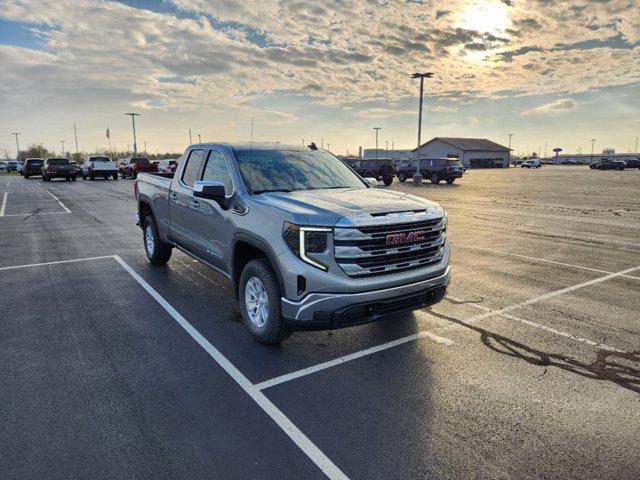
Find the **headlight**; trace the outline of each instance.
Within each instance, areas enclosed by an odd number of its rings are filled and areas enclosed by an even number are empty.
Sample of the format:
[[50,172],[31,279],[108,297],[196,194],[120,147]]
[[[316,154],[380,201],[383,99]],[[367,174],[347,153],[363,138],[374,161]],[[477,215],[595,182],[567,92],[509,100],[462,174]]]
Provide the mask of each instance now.
[[283,237],[285,242],[294,254],[304,262],[315,267],[326,271],[327,267],[313,260],[307,256],[307,253],[323,253],[327,250],[328,242],[328,236],[332,229],[324,227],[316,227],[300,226],[285,222],[283,232]]

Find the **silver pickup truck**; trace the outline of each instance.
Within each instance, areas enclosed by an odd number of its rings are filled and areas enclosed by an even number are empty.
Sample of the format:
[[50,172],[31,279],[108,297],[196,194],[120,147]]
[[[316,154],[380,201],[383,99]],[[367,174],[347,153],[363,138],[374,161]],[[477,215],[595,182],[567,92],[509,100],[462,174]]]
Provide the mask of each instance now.
[[110,176],[114,180],[118,180],[118,171],[115,162],[106,156],[88,156],[85,160],[81,167],[81,173],[83,180],[89,179],[93,180],[97,177],[101,177],[107,180]]
[[408,194],[375,188],[332,154],[314,147],[290,146],[277,143],[252,144],[209,143],[190,146],[185,152],[175,173],[140,174],[135,185],[138,213],[146,254],[152,264],[167,263],[175,247],[232,280],[245,325],[259,342],[268,344],[280,342],[294,330],[336,328],[361,324],[400,312],[422,308],[440,301],[444,297],[449,279],[450,246],[446,239],[446,213],[438,204]]

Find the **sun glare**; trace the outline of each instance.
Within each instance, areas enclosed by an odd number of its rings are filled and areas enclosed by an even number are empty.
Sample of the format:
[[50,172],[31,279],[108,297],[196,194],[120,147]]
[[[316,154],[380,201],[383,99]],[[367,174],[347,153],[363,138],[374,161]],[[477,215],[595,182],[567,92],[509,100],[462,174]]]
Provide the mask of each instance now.
[[456,24],[460,28],[479,31],[479,32],[488,33],[495,35],[503,31],[511,22],[508,16],[508,6],[503,2],[496,0],[481,0],[470,3],[460,16],[460,23]]

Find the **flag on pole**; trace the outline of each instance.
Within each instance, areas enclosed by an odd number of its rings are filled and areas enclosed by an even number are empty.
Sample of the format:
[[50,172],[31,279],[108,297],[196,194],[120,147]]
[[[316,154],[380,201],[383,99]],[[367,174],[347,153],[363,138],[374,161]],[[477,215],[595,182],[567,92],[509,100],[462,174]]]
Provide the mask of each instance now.
[[106,133],[106,138],[110,139],[110,133],[109,128],[107,128]]

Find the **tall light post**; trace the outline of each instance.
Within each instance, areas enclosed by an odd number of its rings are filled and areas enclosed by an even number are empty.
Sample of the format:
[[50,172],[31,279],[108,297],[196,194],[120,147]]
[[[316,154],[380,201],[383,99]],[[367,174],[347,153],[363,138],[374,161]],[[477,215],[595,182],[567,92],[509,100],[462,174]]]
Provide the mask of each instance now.
[[[511,144],[513,133],[509,133],[508,135],[509,139],[508,143],[509,153],[509,160],[510,160],[511,152]],[[511,163],[510,161],[508,162]]]
[[413,179],[414,181],[414,185],[420,185],[422,182],[421,168],[420,161],[420,154],[419,149],[421,145],[422,121],[423,102],[424,80],[426,78],[432,78],[435,73],[429,72],[425,73],[414,73],[411,78],[419,78],[420,80],[419,114],[418,121],[418,143],[416,151],[417,163],[417,169]]
[[61,145],[62,149],[62,153],[61,156],[65,157],[65,150],[64,145],[65,141],[64,140],[60,140]]
[[635,142],[635,146],[634,153],[638,153],[638,136],[636,136]]
[[201,143],[202,143],[201,138],[201,134],[198,134],[198,142]]
[[75,161],[79,163],[80,162],[78,146],[77,128],[75,122],[74,121],[74,133],[75,143],[76,157]]
[[330,143],[327,143],[327,151],[331,152],[330,151]]
[[132,122],[133,136],[133,140],[134,156],[138,156],[137,147],[136,133],[135,126],[135,116],[140,116],[140,114],[134,113],[125,113],[125,115],[127,115],[131,116]]
[[594,145],[596,141],[596,139],[591,139],[591,150],[590,163],[593,163]]
[[145,155],[147,151],[147,143],[148,142],[144,141],[144,151]]
[[388,140],[385,140],[385,155],[387,159],[388,157]]
[[188,129],[189,135],[189,144],[190,146],[193,142],[192,141],[192,135],[191,128]]
[[375,131],[375,139],[376,137],[375,146],[375,157],[377,160],[378,156],[378,140],[379,130],[381,130],[381,127],[373,127],[373,128]]
[[15,136],[16,142],[17,154],[16,161],[20,162],[20,153],[18,136],[22,134],[18,132],[16,132],[10,133]]

